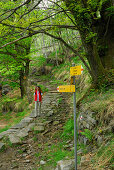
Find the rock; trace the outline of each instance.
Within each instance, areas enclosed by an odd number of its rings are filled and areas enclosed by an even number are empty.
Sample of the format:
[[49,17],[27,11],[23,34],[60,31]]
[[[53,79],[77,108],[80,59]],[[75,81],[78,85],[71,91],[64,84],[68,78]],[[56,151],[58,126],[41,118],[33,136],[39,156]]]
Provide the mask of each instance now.
[[45,166],[44,164],[43,169],[44,170],[54,170],[56,169],[51,166],[52,165]]
[[23,123],[29,123],[33,121],[33,118],[27,117],[21,120],[21,123],[25,122]]
[[84,162],[86,159],[86,157],[84,156],[81,157],[81,162]]
[[75,162],[73,158],[72,160],[62,160],[57,163],[57,166],[58,170],[73,170],[75,166]]
[[28,155],[25,153],[21,156],[26,157]]
[[89,129],[90,125],[85,121],[83,121],[83,125],[84,127]]
[[81,159],[81,167],[85,167],[89,165],[90,161],[85,159],[87,158],[84,156],[82,156]]
[[29,150],[28,149],[27,154],[31,154],[32,152],[33,151]]
[[89,116],[87,116],[88,121],[93,122],[91,123],[95,125],[96,124],[96,120]]
[[31,123],[25,128],[27,132],[28,132],[32,131],[35,125],[35,123]]
[[2,94],[5,95],[11,90],[10,86],[7,84],[3,86],[2,87]]
[[79,155],[83,154],[82,148],[81,150],[80,148],[77,152],[78,156]]
[[102,137],[98,135],[97,138],[97,144],[100,145],[101,145],[103,141]]
[[58,125],[59,123],[59,121],[55,121],[54,120],[53,125]]
[[25,127],[28,123],[24,122],[19,122],[21,123],[14,125],[16,126],[11,127],[11,129],[20,129]]
[[[0,139],[1,139],[5,136],[9,136],[9,134],[13,133],[9,130],[11,129],[8,130],[1,133],[0,134]],[[13,130],[13,132],[14,132],[14,131]]]
[[26,137],[28,136],[28,132],[24,129],[23,129],[16,134],[16,135],[21,138]]
[[15,133],[19,130],[17,129],[8,129],[7,131],[9,134],[12,133],[10,134]]
[[44,122],[44,126],[45,125],[52,123],[52,120]]
[[30,163],[30,160],[25,160],[25,163]]
[[69,147],[69,145],[63,145],[64,149],[70,148]]
[[36,117],[35,114],[35,109],[33,109],[31,115],[30,113],[30,118],[35,118]]
[[37,124],[36,122],[36,126],[44,126],[44,123],[42,123],[38,122]]
[[0,135],[0,141],[3,137],[3,135]]
[[19,166],[16,164],[14,164],[14,166],[13,164],[11,168],[14,169],[16,168],[16,170]]
[[20,144],[21,142],[21,140],[18,136],[11,134],[10,133],[9,138],[10,142],[13,144]]
[[90,163],[90,161],[88,160],[84,160],[86,161],[81,162],[81,167],[88,167],[88,166]]
[[0,150],[2,150],[4,148],[5,144],[1,142],[0,143]]
[[45,165],[46,163],[46,161],[41,160],[40,163],[40,165]]
[[34,129],[36,131],[43,132],[45,130],[44,126],[35,126]]
[[54,112],[53,111],[52,109],[51,111],[49,111],[47,115],[48,117],[52,116]]
[[84,145],[86,145],[88,140],[88,139],[84,137],[83,139],[84,141]]

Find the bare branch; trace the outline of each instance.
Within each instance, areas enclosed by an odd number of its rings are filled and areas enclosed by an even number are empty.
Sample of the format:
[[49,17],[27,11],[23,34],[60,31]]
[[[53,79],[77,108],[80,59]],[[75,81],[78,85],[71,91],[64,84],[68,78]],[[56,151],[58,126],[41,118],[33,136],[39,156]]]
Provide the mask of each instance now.
[[[13,15],[18,9],[27,4],[32,0],[26,0],[26,1],[17,7],[16,7],[13,9],[6,11],[6,13],[12,11],[14,11],[12,13],[3,19],[1,20],[0,21],[1,22],[7,19]],[[38,0],[41,2],[43,0]],[[5,14],[4,12],[1,16],[4,14]]]
[[67,13],[68,10],[66,10],[59,5],[58,4],[58,3],[50,0],[49,1],[53,3],[63,10],[66,15],[77,28],[78,28],[77,25],[73,20]]
[[1,22],[3,23],[0,23],[2,25],[14,28],[22,29],[22,30],[27,28],[16,26],[5,23]]
[[31,9],[27,11],[29,12],[24,13],[20,18],[20,19],[25,15],[26,15],[32,11],[39,5],[42,0],[38,0],[40,1]]
[[14,43],[23,39],[25,39],[31,36],[29,35],[25,35],[27,36],[24,36],[13,41],[9,42],[2,46],[0,48],[1,49],[9,45],[14,44]]
[[46,17],[42,19],[31,23],[30,25],[40,22],[44,21],[52,17],[57,15],[58,14],[63,12],[64,11],[60,11],[56,13]]
[[71,25],[52,25],[48,24],[50,25],[40,25],[36,26],[38,25],[31,27],[31,29],[38,27],[48,27],[52,28],[53,27],[64,28],[76,30],[78,29],[74,26],[73,25],[69,26]]
[[30,33],[27,35],[19,38],[13,41],[11,41],[7,43],[0,47],[0,49],[1,49],[7,46],[15,43],[19,41],[33,36],[34,35],[38,34],[39,33],[43,33],[43,31],[41,30],[39,31],[35,31],[31,33]]

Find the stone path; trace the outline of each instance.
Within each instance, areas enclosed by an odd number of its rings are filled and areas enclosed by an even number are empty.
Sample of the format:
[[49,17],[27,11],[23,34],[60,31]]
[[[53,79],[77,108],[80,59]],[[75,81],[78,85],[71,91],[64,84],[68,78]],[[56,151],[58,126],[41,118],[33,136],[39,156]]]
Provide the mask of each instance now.
[[[61,95],[60,93],[48,93],[50,92],[46,93],[43,99],[42,106],[41,117],[39,117],[35,118],[34,114],[35,110],[32,110],[32,112],[30,116],[26,117],[20,121],[21,122],[12,127],[8,130],[1,133],[0,134],[0,150],[4,149],[4,148],[8,141],[12,144],[14,145],[21,144],[21,150],[16,149],[15,153],[12,149],[14,148],[10,149],[1,156],[0,163],[0,170],[9,170],[13,169],[20,170],[37,170],[38,168],[37,164],[36,163],[34,159],[33,161],[33,155],[37,152],[39,151],[39,153],[42,152],[42,148],[38,150],[38,142],[35,146],[33,139],[32,140],[33,136],[30,136],[30,134],[34,130],[42,133],[38,135],[39,141],[43,143],[43,139],[44,139],[43,135],[45,135],[46,140],[47,140],[51,141],[51,139],[49,140],[50,134],[49,136],[50,132],[46,137],[46,134],[53,129],[53,131],[57,130],[52,128],[56,127],[54,128],[60,128],[59,123],[63,121],[61,118],[62,117],[58,112],[59,104],[58,100],[60,99]],[[55,170],[70,170],[74,170],[74,159],[72,160],[62,160],[57,163],[57,166]],[[82,160],[80,164],[83,164],[83,168],[79,166],[78,165],[78,170],[83,170],[85,169],[92,170],[94,169],[90,167],[88,167],[89,161]],[[68,106],[69,109],[69,105],[62,110],[62,114],[65,115],[69,112],[67,109]],[[44,166],[44,170],[54,170],[52,167],[46,167]],[[40,164],[40,165],[45,165],[46,161],[42,160],[41,159]],[[50,90],[51,90],[50,86],[46,87]],[[23,153],[19,155],[18,152],[22,151],[21,152]],[[25,139],[25,137],[29,137],[24,140],[23,141],[23,137]],[[12,156],[7,156],[7,154]],[[3,160],[6,159],[6,162]],[[50,129],[47,128],[50,127]],[[6,140],[3,139],[6,138]]]
[[[12,144],[17,144],[21,143],[21,139],[28,136],[28,133],[33,130],[33,128],[37,126],[37,130],[42,131],[44,128],[45,124],[41,124],[41,120],[39,124],[38,119],[40,120],[42,119],[46,119],[44,118],[49,117],[56,113],[58,105],[58,103],[57,101],[60,96],[60,94],[58,93],[49,93],[49,92],[45,94],[43,98],[41,113],[41,117],[39,118],[35,118],[35,110],[33,110],[31,114],[29,115],[31,116],[26,117],[20,121],[21,122],[17,124],[6,131],[5,131],[1,133],[0,134],[0,148],[1,150],[4,146],[6,144],[2,142],[2,139],[5,137],[7,137]],[[50,89],[49,85],[47,88],[50,90]],[[43,121],[44,123],[44,120]]]
[[[11,143],[15,146],[17,146],[17,148],[13,147],[8,147],[4,152],[0,154],[0,170],[9,170],[13,169],[24,170],[33,170],[33,169],[37,170],[38,166],[34,157],[34,154],[38,152],[42,152],[42,147],[40,150],[40,146],[38,149],[38,143],[43,143],[44,141],[44,135],[47,143],[48,140],[51,145],[51,141],[50,134],[54,132],[59,128],[61,127],[61,123],[65,121],[64,117],[68,111],[66,106],[65,105],[64,112],[61,108],[59,104],[58,99],[60,99],[61,95],[62,94],[56,93],[51,93],[47,92],[43,99],[41,117],[35,118],[34,115],[34,109],[30,115],[31,116],[26,117],[20,121],[21,122],[12,127],[8,130],[4,132],[0,133],[0,149],[4,149],[5,144],[7,148],[7,142]],[[34,131],[43,132],[38,134],[39,141],[35,143],[33,140],[33,130],[34,128]],[[48,168],[46,166],[46,170],[55,170],[51,168],[53,167]],[[45,161],[41,160],[40,165],[45,163]],[[59,110],[59,106],[62,113],[62,116]],[[19,154],[20,150],[23,153]],[[49,86],[48,89],[50,88]],[[64,105],[64,100],[63,103]]]

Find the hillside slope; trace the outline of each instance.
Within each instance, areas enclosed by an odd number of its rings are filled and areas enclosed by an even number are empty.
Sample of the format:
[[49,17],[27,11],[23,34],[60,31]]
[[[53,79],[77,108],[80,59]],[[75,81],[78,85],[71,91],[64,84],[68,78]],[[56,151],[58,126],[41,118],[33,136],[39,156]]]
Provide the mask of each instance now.
[[[35,118],[35,123],[43,123],[48,122],[45,131],[38,133],[40,132],[33,128],[29,133],[28,137],[22,139],[22,143],[15,146],[13,146],[9,140],[3,139],[3,142],[6,142],[6,148],[4,148],[0,154],[1,159],[0,164],[0,168],[3,170],[7,167],[11,169],[25,169],[25,165],[29,169],[33,169],[35,168],[40,170],[47,168],[51,170],[56,167],[57,162],[60,160],[68,160],[74,158],[74,147],[73,136],[74,132],[73,117],[73,100],[72,93],[61,93],[63,94],[50,93],[50,91],[56,91],[57,85],[70,84],[70,78],[69,73],[70,63],[67,62],[57,67],[54,67],[52,71],[49,75],[39,76],[34,76],[34,82],[32,76],[32,82],[43,85],[47,86],[48,90],[44,96],[52,96],[53,102],[57,104],[57,110],[55,107],[51,116],[51,112],[48,118],[42,116],[37,122]],[[113,122],[114,95],[112,89],[102,90],[101,91],[92,89],[90,87],[90,79],[86,70],[83,75],[76,77],[76,94],[77,102],[80,100],[77,110],[78,140],[78,166],[80,163],[79,169],[91,169],[89,170],[98,169],[110,169],[108,170],[114,169],[112,165],[113,161]],[[58,95],[57,100],[55,100],[55,95]],[[50,110],[47,111],[53,111],[49,104]],[[47,108],[46,103],[43,107]],[[26,111],[25,117],[28,113]]]

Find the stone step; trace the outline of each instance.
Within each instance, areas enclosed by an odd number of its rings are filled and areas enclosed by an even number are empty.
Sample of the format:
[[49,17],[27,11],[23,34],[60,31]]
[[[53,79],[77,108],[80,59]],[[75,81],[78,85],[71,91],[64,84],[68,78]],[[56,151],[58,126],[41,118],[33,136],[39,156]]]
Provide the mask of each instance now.
[[5,144],[1,142],[0,143],[0,152],[5,146]]
[[[21,138],[29,136],[28,135],[28,133],[34,129],[39,131],[42,132],[46,129],[45,128],[46,123],[42,124],[38,122],[37,123],[33,121],[40,120],[40,118],[36,118],[35,113],[35,109],[33,109],[30,115],[31,116],[26,117],[23,119],[17,124],[12,127],[8,130],[4,132],[0,133],[0,138],[1,140],[4,136],[8,136],[10,141],[12,144],[16,144],[21,143]],[[54,113],[55,108],[58,106],[58,102],[57,101],[59,97],[60,99],[61,94],[57,93],[51,93],[47,92],[43,97],[43,99],[41,107],[41,113],[40,117],[51,117]],[[53,89],[49,86],[46,87],[50,90],[52,90]],[[55,124],[57,124],[60,122],[55,122]],[[51,122],[50,120],[49,122]]]

